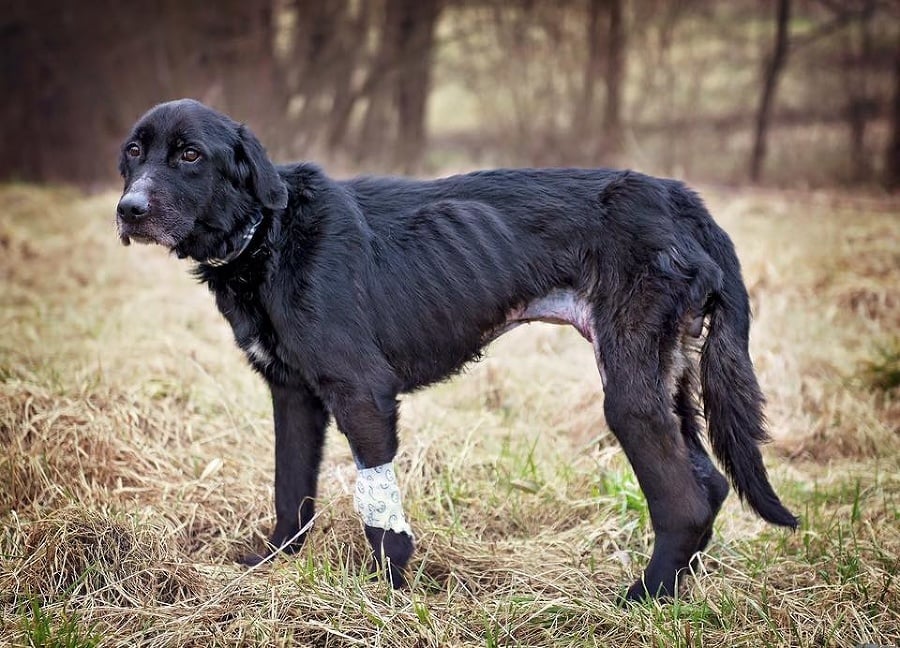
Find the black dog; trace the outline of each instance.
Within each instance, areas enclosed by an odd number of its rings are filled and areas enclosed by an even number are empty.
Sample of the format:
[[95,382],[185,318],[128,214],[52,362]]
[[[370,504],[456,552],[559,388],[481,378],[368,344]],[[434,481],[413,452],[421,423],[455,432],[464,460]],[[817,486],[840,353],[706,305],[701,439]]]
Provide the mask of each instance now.
[[239,345],[272,390],[276,442],[275,502],[277,522],[268,542],[289,553],[303,542],[299,532],[312,518],[324,431],[331,415],[347,437],[361,473],[355,501],[377,560],[397,586],[413,550],[412,536],[403,516],[391,465],[397,449],[397,395],[452,376],[493,339],[519,323],[537,320],[571,324],[592,344],[605,388],[605,419],[626,452],[647,500],[657,541],[646,572],[627,592],[628,599],[675,594],[676,576],[706,544],[729,486],[704,449],[694,401],[697,390],[686,344],[707,329],[698,366],[711,447],[739,493],[766,521],[794,528],[798,522],[772,491],[757,445],[765,439],[761,395],[748,353],[749,303],[733,245],[696,196],[680,183],[626,171],[562,169],[484,171],[433,181],[370,177],[337,182],[310,163],[274,167],[249,129],[193,100],[157,105],[138,121],[122,150],[120,168],[126,182],[117,217],[121,241],[155,242],[197,262],[196,275],[208,284]]

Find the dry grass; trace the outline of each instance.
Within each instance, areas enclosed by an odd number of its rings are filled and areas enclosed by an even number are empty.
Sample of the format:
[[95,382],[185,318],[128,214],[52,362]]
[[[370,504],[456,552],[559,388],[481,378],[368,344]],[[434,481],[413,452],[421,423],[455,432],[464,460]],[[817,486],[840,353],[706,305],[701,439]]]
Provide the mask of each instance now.
[[738,243],[757,314],[752,348],[767,395],[774,442],[767,454],[776,486],[805,522],[793,535],[767,527],[730,498],[702,567],[679,602],[618,609],[613,599],[645,562],[652,538],[644,500],[602,420],[602,395],[590,351],[568,330],[535,325],[500,339],[487,358],[458,380],[404,399],[400,462],[406,505],[419,540],[411,590],[397,593],[365,576],[368,550],[351,505],[352,462],[344,438],[331,433],[321,480],[320,516],[306,549],[293,559],[248,572],[232,563],[272,522],[272,446],[267,395],[236,350],[205,289],[194,284],[183,265],[156,249],[118,247],[111,222],[113,194],[85,198],[71,191],[10,186],[0,189],[0,512],[0,645],[120,646],[301,645],[460,646],[543,645],[742,645],[845,646],[900,643],[900,406],[897,391],[875,386],[888,371],[900,328],[900,222],[897,207],[837,196],[733,193],[709,196],[714,210]]

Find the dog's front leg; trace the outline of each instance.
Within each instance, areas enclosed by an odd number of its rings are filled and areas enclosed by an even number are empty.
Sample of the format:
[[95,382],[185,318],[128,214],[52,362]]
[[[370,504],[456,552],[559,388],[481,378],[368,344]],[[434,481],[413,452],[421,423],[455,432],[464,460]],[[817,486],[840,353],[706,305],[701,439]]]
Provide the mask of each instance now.
[[[298,533],[313,519],[318,472],[321,461],[325,429],[328,421],[328,415],[320,399],[304,386],[283,386],[270,383],[273,405],[275,436],[275,496],[276,524],[268,542],[271,549],[277,549],[291,554],[302,546],[305,536]],[[250,554],[241,561],[249,565],[256,564],[266,558],[267,552],[262,554]]]
[[355,508],[362,518],[367,539],[372,547],[375,561],[396,589],[405,585],[404,570],[414,550],[413,534],[403,512],[400,492],[396,479],[393,462],[397,449],[397,405],[394,393],[381,398],[370,396],[340,398],[333,410],[338,426],[348,439],[357,464],[358,474],[354,497]]

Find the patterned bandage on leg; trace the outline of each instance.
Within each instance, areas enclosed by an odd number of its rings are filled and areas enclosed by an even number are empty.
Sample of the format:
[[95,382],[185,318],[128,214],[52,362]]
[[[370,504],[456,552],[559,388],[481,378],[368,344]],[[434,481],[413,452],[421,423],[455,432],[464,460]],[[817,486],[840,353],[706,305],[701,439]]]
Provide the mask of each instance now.
[[398,485],[392,462],[372,468],[359,468],[354,497],[354,505],[366,525],[412,536],[412,531],[405,518]]

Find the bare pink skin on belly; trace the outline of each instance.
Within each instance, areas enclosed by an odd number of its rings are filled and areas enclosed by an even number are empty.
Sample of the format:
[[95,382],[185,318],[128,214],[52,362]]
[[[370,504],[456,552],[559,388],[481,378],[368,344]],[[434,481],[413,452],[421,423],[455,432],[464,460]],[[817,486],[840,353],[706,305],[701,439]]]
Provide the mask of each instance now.
[[[493,340],[524,323],[542,322],[560,325],[571,324],[594,348],[595,356],[604,386],[607,382],[603,363],[596,345],[590,305],[572,290],[554,290],[547,294],[510,311],[507,315],[506,322],[485,336],[485,343]],[[701,336],[704,319],[703,314],[689,318],[685,323],[684,334],[695,338]]]
[[593,327],[590,321],[590,309],[588,304],[581,300],[572,290],[555,290],[543,296],[509,312],[506,324],[498,334],[502,334],[523,323],[538,321],[556,324],[571,324],[587,341],[594,343]]

